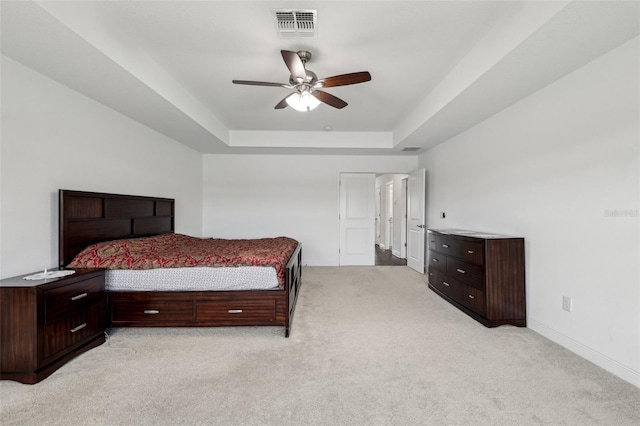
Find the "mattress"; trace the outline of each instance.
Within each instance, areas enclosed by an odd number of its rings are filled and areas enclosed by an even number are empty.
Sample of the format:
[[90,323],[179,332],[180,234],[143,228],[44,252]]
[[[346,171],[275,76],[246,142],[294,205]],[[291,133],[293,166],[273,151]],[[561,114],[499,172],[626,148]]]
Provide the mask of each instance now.
[[262,290],[279,289],[279,282],[275,268],[258,266],[241,266],[239,267],[200,267],[166,268],[135,270],[105,270],[106,290],[111,291],[213,291]]
[[[219,267],[225,269],[233,269],[239,267],[269,267],[274,268],[280,289],[284,289],[286,265],[299,243],[291,238],[283,237],[252,239],[237,239],[201,238],[180,234],[169,233],[150,237],[140,237],[100,242],[83,249],[66,267],[71,269],[84,268],[98,268],[110,270],[134,270],[210,268]],[[235,274],[227,270],[220,274]]]

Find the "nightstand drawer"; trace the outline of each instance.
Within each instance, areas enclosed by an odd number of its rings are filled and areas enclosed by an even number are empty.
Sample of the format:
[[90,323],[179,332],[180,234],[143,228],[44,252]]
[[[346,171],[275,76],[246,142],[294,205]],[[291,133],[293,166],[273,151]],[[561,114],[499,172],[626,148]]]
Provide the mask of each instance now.
[[44,352],[44,358],[48,358],[57,354],[75,344],[104,331],[104,325],[101,319],[102,311],[100,305],[95,305],[83,311],[71,315],[46,326],[45,329]]
[[100,276],[49,290],[44,292],[45,304],[45,320],[47,324],[54,322],[71,313],[80,311],[93,304],[98,303],[104,298],[103,275]]

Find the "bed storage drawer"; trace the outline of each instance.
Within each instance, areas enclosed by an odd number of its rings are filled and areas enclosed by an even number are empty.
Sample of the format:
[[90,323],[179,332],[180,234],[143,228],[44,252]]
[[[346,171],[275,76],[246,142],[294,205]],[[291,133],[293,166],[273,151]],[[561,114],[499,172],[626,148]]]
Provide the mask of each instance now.
[[268,322],[274,322],[276,319],[276,300],[239,300],[229,301],[225,300],[217,301],[205,301],[197,300],[195,303],[196,321],[214,321],[229,325],[238,325],[261,324]]
[[121,322],[134,323],[139,323],[169,322],[173,321],[182,322],[189,322],[193,320],[193,302],[190,300],[165,300],[158,298],[151,297],[146,300],[140,300],[121,298],[111,298],[110,304],[112,324],[117,325]]
[[285,292],[280,291],[261,290],[251,291],[170,292],[109,292],[109,304],[111,316],[111,325],[115,327],[134,326],[144,327],[207,326],[275,325],[281,325],[286,319],[288,305]]

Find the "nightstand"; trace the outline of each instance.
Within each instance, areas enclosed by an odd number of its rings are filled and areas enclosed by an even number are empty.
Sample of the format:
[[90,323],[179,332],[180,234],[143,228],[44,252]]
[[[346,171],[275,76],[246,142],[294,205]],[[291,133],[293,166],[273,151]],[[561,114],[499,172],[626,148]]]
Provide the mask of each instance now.
[[34,384],[44,379],[74,357],[105,342],[106,314],[106,298],[104,269],[78,269],[74,274],[63,277],[38,280],[25,280],[23,276],[0,280],[0,379],[13,380],[27,384]]

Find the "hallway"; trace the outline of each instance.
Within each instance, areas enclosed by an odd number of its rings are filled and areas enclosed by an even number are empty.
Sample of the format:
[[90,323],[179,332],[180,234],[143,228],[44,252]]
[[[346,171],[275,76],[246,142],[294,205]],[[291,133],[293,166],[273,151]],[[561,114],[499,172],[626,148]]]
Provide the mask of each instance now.
[[397,257],[392,254],[392,250],[382,250],[377,244],[375,247],[375,265],[378,266],[386,265],[389,266],[406,266],[407,262],[406,259],[402,259]]

